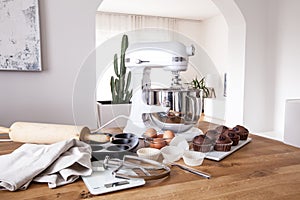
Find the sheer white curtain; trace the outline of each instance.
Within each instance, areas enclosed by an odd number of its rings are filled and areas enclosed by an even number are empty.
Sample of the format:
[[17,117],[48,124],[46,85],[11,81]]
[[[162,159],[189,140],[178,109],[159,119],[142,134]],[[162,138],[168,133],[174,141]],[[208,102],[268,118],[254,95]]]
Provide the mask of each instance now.
[[154,16],[132,15],[112,13],[97,12],[96,17],[96,46],[100,45],[104,41],[114,36],[123,32],[139,29],[146,28],[158,28],[175,31],[178,31],[178,24],[177,19],[173,18],[160,17]]
[[[116,13],[111,13],[97,12],[96,17],[96,47],[97,47],[110,38],[124,32],[145,28],[156,28],[175,31],[178,31],[178,19],[162,17],[151,16],[133,15],[120,14]],[[110,84],[110,78],[114,73],[113,67],[108,67],[104,74],[98,82],[99,87],[97,89],[96,95],[97,101],[111,100]],[[171,40],[173,35],[169,35],[167,39]]]

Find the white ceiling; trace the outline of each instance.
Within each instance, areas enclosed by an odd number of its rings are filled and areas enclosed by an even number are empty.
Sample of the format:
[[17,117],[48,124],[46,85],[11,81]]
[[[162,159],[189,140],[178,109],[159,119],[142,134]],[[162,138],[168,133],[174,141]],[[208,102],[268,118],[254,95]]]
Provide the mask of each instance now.
[[104,0],[101,4],[98,9],[98,11],[119,13],[128,14],[146,15],[155,16],[170,17],[186,19],[200,20],[204,20],[211,17],[219,14],[220,12],[213,2],[210,0]]

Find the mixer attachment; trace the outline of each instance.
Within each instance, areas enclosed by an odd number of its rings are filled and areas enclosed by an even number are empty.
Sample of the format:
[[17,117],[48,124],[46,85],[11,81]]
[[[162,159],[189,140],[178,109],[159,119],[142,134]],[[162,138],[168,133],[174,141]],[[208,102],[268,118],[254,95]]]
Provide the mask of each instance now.
[[[136,156],[126,155],[124,155],[123,160],[115,159],[111,159],[108,157],[105,158],[104,163],[104,168],[113,167],[117,167],[112,173],[115,177],[120,178],[128,179],[133,178],[141,178],[145,180],[153,180],[163,178],[170,175],[170,168],[167,166],[163,164],[156,161],[142,158]],[[134,174],[130,173],[126,173],[126,171],[132,171],[136,172]]]
[[181,81],[180,72],[178,71],[172,71],[172,77],[171,88],[182,88]]

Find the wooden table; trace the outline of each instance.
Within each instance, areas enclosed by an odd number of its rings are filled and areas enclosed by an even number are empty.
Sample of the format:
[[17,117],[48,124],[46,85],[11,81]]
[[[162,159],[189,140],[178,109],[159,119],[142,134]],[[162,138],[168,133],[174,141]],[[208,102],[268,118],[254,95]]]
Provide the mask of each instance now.
[[[4,191],[0,191],[0,200],[13,199],[71,199],[84,199],[88,198],[97,199],[118,199],[122,200],[147,199],[157,200],[168,199],[249,199],[300,199],[300,149],[276,141],[253,135],[250,135],[252,141],[241,149],[219,162],[209,160],[205,160],[202,165],[195,168],[212,175],[212,179],[204,179],[197,176],[174,167],[172,169],[170,177],[161,180],[149,181],[144,186],[103,195],[95,196],[91,195],[81,179],[74,183],[54,189],[49,189],[46,184],[42,184],[32,183],[27,190],[14,192]],[[0,145],[0,154],[7,154],[11,152],[22,144],[13,142],[2,142]],[[204,131],[214,126],[206,122],[200,122],[200,128]]]

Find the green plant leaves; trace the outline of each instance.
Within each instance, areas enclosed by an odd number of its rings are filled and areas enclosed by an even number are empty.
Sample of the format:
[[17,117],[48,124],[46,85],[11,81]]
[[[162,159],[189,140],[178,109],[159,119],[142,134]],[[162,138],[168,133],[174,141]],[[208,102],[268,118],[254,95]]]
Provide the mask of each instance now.
[[205,86],[205,77],[204,77],[199,81],[196,76],[195,80],[194,78],[191,83],[193,88],[198,89],[202,89],[203,91],[203,97],[209,97],[210,93],[209,89]]

